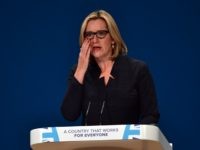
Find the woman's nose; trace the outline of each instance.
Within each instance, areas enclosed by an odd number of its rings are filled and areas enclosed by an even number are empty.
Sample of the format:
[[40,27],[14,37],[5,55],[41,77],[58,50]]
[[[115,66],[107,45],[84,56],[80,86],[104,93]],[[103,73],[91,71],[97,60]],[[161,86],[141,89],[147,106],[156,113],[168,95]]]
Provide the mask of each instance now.
[[96,43],[98,40],[98,38],[95,34],[94,37],[90,40],[94,43]]

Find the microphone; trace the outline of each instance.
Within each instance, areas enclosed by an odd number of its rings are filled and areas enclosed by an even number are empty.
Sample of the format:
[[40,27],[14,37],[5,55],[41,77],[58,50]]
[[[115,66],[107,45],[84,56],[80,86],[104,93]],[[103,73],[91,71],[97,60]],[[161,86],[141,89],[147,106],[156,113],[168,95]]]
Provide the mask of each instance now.
[[89,101],[86,112],[85,117],[85,124],[87,127],[87,120],[88,114],[90,109],[91,101]]
[[99,124],[102,125],[102,115],[104,110],[105,104],[106,101],[104,100],[101,107],[100,116],[100,120]]

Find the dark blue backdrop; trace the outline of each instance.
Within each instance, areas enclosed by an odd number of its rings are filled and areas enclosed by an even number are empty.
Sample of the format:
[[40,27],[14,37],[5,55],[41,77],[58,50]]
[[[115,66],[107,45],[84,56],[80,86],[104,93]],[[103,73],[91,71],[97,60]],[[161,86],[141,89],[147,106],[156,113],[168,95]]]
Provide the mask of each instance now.
[[0,27],[1,73],[0,77],[1,83],[1,90],[0,99],[2,104],[0,109],[1,119],[1,146],[6,147],[3,149],[12,149],[25,150],[30,149],[29,142],[29,133],[31,129],[49,126],[59,126],[78,125],[81,121],[73,122],[69,122],[63,119],[60,112],[60,105],[66,89],[67,77],[71,66],[76,62],[79,49],[78,40],[80,24],[86,15],[91,11],[98,9],[104,9],[110,12],[116,20],[119,26],[122,35],[129,49],[129,55],[145,61],[149,66],[155,81],[161,115],[159,126],[169,141],[173,143],[176,150],[193,150],[199,147],[198,141],[199,135],[199,104],[200,96],[199,79],[200,73],[199,69],[200,45],[200,6],[198,0],[170,0],[166,1],[152,0],[133,1],[129,0],[107,1],[109,0],[78,0],[70,2],[63,0],[35,0],[31,1],[23,0],[18,1],[8,0],[0,3]]

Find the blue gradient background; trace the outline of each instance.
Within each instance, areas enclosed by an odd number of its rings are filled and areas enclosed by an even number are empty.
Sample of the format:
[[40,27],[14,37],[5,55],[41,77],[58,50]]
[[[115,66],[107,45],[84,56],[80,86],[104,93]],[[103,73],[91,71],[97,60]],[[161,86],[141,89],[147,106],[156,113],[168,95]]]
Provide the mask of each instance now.
[[129,49],[129,55],[143,60],[148,64],[153,76],[156,86],[161,116],[159,126],[169,141],[173,143],[175,150],[193,150],[199,147],[199,128],[198,124],[200,120],[199,113],[200,88],[199,86],[200,82],[199,78],[200,74],[199,68],[200,60],[200,3],[196,0],[170,0],[166,1],[152,0],[153,1],[145,0],[138,1],[124,0],[113,1],[103,0],[77,0],[73,1],[59,0],[36,0],[32,1],[20,0],[8,0],[0,2],[0,56],[1,72],[0,76],[1,94],[0,93],[1,107],[0,111],[1,117],[1,146],[5,149],[25,150],[30,149],[29,140],[29,133],[31,129],[50,126],[63,126],[80,125],[80,120],[73,122],[68,122],[61,116],[60,109],[61,102],[67,87],[67,79],[71,66],[76,63],[79,50],[78,39],[80,25],[86,15],[90,12],[97,9],[104,9],[111,13],[115,19],[118,25],[122,35]]

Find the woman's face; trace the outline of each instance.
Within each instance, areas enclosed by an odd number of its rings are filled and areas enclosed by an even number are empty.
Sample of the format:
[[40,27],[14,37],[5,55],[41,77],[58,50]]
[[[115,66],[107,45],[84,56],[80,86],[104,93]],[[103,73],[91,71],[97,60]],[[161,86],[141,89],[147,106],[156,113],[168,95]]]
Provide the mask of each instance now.
[[90,45],[92,49],[91,50],[91,55],[97,60],[102,61],[110,59],[110,57],[112,54],[112,49],[111,45],[112,39],[107,28],[107,26],[104,20],[100,19],[95,19],[97,20],[90,20],[87,25],[86,27],[85,34],[84,33],[85,37],[86,38],[90,39]]

